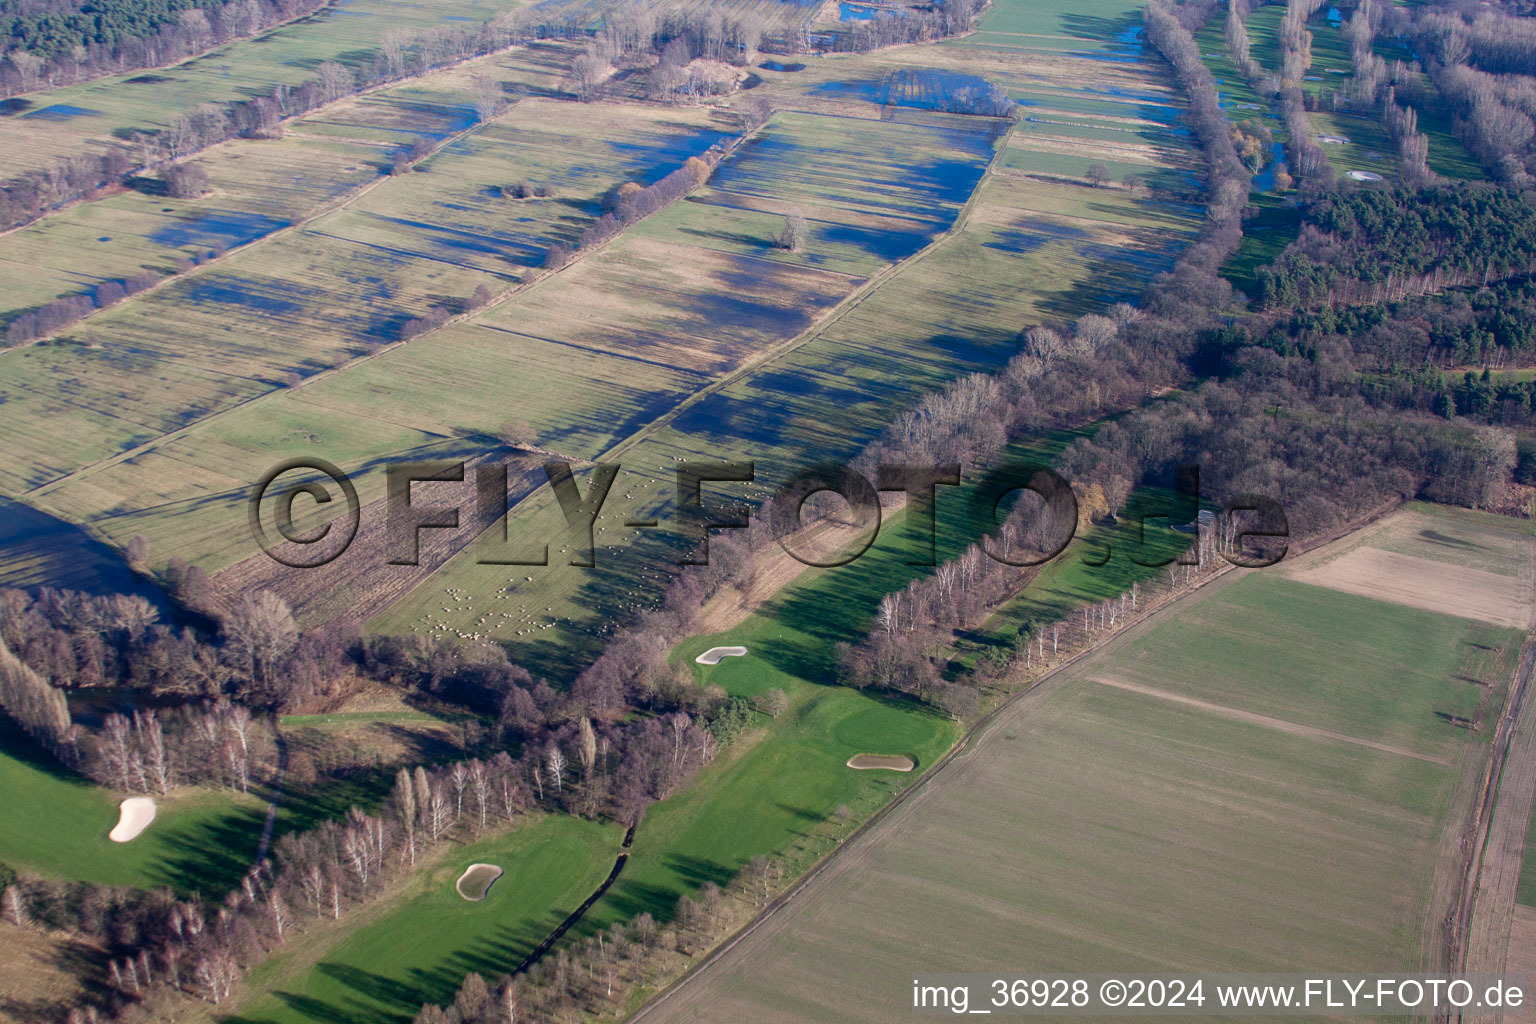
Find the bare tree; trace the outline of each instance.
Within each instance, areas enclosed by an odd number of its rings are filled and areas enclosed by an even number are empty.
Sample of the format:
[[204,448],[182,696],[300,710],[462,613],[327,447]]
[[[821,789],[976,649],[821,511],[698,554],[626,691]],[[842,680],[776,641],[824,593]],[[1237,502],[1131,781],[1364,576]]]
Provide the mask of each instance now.
[[1118,333],[1118,325],[1110,318],[1098,314],[1088,313],[1079,318],[1074,325],[1073,348],[1080,355],[1093,355],[1115,338]]
[[230,732],[239,743],[242,754],[249,755],[249,743],[252,715],[248,707],[240,704],[229,704],[223,712],[222,718],[224,723]]
[[282,942],[286,931],[291,924],[291,919],[288,908],[279,891],[275,888],[268,894],[268,905],[277,941]]
[[450,771],[450,778],[455,797],[454,818],[455,824],[462,815],[462,807],[464,795],[469,783],[469,772],[464,762],[458,762],[453,765]]
[[342,850],[346,857],[361,890],[366,891],[371,873],[372,862],[365,833],[358,823],[350,821],[342,833]]
[[134,727],[146,766],[155,782],[158,791],[162,796],[168,793],[172,782],[171,767],[167,753],[163,728],[154,710],[134,711]]
[[747,867],[747,875],[755,889],[754,898],[759,905],[766,903],[772,887],[780,873],[780,867],[775,859],[760,855],[751,859]]
[[1024,338],[1026,351],[1038,358],[1048,368],[1053,360],[1064,351],[1065,345],[1060,335],[1052,329],[1042,326],[1036,326],[1027,331]]
[[390,77],[399,77],[405,70],[405,57],[410,45],[410,34],[402,29],[391,29],[382,34],[379,43],[379,51],[384,60]]
[[10,52],[7,58],[19,75],[23,92],[31,91],[37,87],[39,73],[44,63],[43,58],[31,53],[17,49]]
[[102,734],[103,738],[102,752],[110,772],[120,790],[127,791],[131,788],[130,767],[132,758],[131,739],[131,725],[127,718],[119,714],[111,714],[104,720]]
[[770,690],[763,694],[760,700],[760,708],[772,717],[778,717],[787,707],[787,696],[783,690],[775,688]]
[[486,767],[483,762],[478,759],[473,759],[469,764],[468,772],[470,785],[477,807],[480,828],[484,829],[487,823],[487,811],[489,795],[489,782]]
[[504,91],[500,81],[482,76],[474,80],[472,88],[473,105],[478,117],[481,122],[489,121],[501,111],[505,104]]
[[277,664],[292,651],[298,642],[299,634],[289,606],[280,598],[268,591],[263,590],[240,598],[224,623],[224,630],[232,648],[244,656],[250,678],[255,681],[259,678],[263,689],[271,693],[273,671]]
[[229,768],[235,783],[242,793],[248,791],[250,774],[248,757],[246,753],[235,739],[231,738],[224,742],[222,749],[225,762]]
[[19,885],[13,884],[7,886],[0,896],[0,911],[14,926],[23,927],[29,919]]
[[450,816],[451,810],[445,788],[440,782],[430,786],[428,799],[423,806],[423,823],[431,842],[436,843],[447,831],[450,826]]
[[582,765],[584,779],[592,774],[596,759],[597,751],[597,742],[590,718],[583,716],[579,724],[579,734],[578,751]]
[[418,765],[413,772],[414,801],[419,813],[423,812],[430,797],[431,787],[430,779],[424,767]]
[[557,792],[561,792],[563,787],[563,777],[566,766],[566,760],[557,743],[552,738],[546,747],[545,756],[545,762]]
[[606,79],[611,70],[609,62],[597,54],[589,51],[579,55],[574,59],[567,75],[566,81],[572,93],[582,102],[587,102],[594,98],[599,87]]
[[218,1005],[229,996],[234,982],[239,972],[239,968],[233,957],[226,951],[217,948],[199,958],[194,972],[203,989],[204,997],[214,1005]]
[[498,1002],[505,1019],[505,1024],[518,1024],[521,1003],[520,982],[515,978],[508,978],[503,982],[500,990]]
[[808,231],[807,221],[803,213],[795,208],[786,213],[783,226],[781,230],[775,239],[775,245],[779,248],[794,252],[802,249],[807,239]]
[[351,70],[336,61],[325,61],[320,64],[317,70],[321,91],[327,101],[333,101],[349,94],[356,86],[356,80]]

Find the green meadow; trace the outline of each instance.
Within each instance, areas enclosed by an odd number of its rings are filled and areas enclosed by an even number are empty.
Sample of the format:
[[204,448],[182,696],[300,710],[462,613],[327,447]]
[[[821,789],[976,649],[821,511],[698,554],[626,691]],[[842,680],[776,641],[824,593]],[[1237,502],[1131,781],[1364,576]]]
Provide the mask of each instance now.
[[119,844],[108,839],[108,832],[118,823],[118,796],[66,771],[4,718],[0,718],[0,787],[9,808],[31,808],[29,813],[8,813],[0,823],[0,862],[53,877],[106,885],[152,888],[168,886],[181,893],[198,893],[213,900],[236,885],[253,862],[267,808],[259,797],[204,791],[181,792],[160,803],[155,821],[135,841]]
[[[233,1015],[219,1018],[232,1024],[305,1024],[343,1020],[409,1022],[424,1001],[450,1002],[464,976],[474,970],[491,978],[515,968],[609,873],[623,837],[619,827],[563,816],[540,817],[522,822],[510,832],[450,847],[409,877],[403,889],[353,913],[339,929],[320,924],[298,938],[293,949],[268,958],[248,976],[242,1004]],[[466,901],[455,892],[454,881],[471,863],[493,863],[505,870],[481,902]]]

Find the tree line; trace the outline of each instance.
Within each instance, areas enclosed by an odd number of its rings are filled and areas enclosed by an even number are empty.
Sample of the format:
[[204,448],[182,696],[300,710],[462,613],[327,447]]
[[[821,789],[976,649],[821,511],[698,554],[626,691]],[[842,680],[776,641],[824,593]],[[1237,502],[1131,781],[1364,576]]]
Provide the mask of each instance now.
[[164,163],[179,161],[205,148],[232,138],[272,138],[281,135],[283,122],[354,93],[413,76],[466,58],[492,53],[512,45],[572,31],[566,19],[541,21],[530,11],[502,13],[476,26],[437,26],[412,33],[397,28],[384,33],[372,55],[351,65],[328,60],[318,65],[315,76],[294,87],[279,82],[265,94],[222,104],[206,103],[175,117],[165,130],[131,130],[122,141],[98,154],[81,154],[44,171],[37,171],[0,183],[0,230],[27,224],[59,206],[85,197],[96,190],[151,170]]
[[908,9],[897,11],[877,11],[873,17],[854,23],[845,30],[834,35],[832,49],[837,52],[868,52],[881,47],[929,41],[970,31],[984,4],[979,0],[939,0],[930,10]]
[[566,1020],[585,1016],[596,1017],[624,1006],[635,990],[676,969],[726,936],[762,908],[785,879],[781,864],[761,855],[751,860],[722,886],[714,881],[702,882],[697,897],[681,895],[665,920],[658,922],[648,911],[557,948],[521,973],[503,975],[490,984],[479,972],[467,975],[448,1005],[424,1004],[412,1024],[500,1024],[528,1020]]
[[[716,149],[694,158],[648,187],[628,182],[607,197],[604,213],[581,233],[576,243],[583,249],[607,240],[629,224],[663,207],[702,183],[727,150]],[[13,316],[5,328],[4,341],[7,346],[20,345],[54,333],[95,312],[155,286],[163,276],[152,269],[122,279],[104,282],[87,294],[66,296]],[[173,121],[172,138],[181,139],[177,151],[194,151],[217,140],[229,127],[220,108],[203,104],[188,117]],[[484,307],[494,296],[482,285],[456,309],[441,304],[400,324],[397,340],[408,340],[442,327],[455,313]],[[207,187],[207,176],[198,165],[181,162],[167,168],[165,186],[170,193],[201,194]],[[433,150],[430,142],[421,139],[395,153],[388,171],[392,174],[406,173]],[[325,95],[338,97],[347,94],[356,83],[343,66],[327,62],[320,66],[320,80],[330,82]],[[745,129],[750,130],[767,121],[773,109],[765,100],[741,105]],[[173,274],[188,272],[205,260],[218,259],[224,251],[217,246],[201,257],[178,257],[171,268]],[[560,241],[546,251],[545,266],[563,266],[574,254],[566,243]],[[549,194],[548,188],[521,182],[503,188],[503,194],[520,198]],[[493,116],[502,104],[501,89],[496,85],[493,95],[477,105],[482,119]]]
[[1241,237],[1241,213],[1246,206],[1252,177],[1237,152],[1225,112],[1221,107],[1215,81],[1206,66],[1192,32],[1202,26],[1214,12],[1214,0],[1173,5],[1156,0],[1144,10],[1146,39],[1171,66],[1190,103],[1184,116],[1189,121],[1205,161],[1206,220],[1199,238],[1180,257],[1181,272],[1197,274],[1214,281],[1219,264],[1237,247]]
[[[649,186],[642,186],[635,182],[626,182],[609,193],[605,200],[605,212],[586,226],[578,236],[577,247],[583,250],[589,249],[617,235],[627,226],[679,199],[706,181],[726,150],[712,149],[702,157],[689,157],[683,165]],[[546,251],[545,266],[558,267],[570,261],[574,253],[562,243],[555,243]]]
[[1525,185],[1536,166],[1536,50],[1536,35],[1529,20],[1498,9],[1463,10],[1456,4],[1444,3],[1420,9],[1410,34],[1432,80],[1451,108],[1454,132],[1489,171],[1507,183]]
[[[808,53],[814,48],[803,22],[798,22],[776,38],[766,38],[763,18],[753,10],[730,15],[711,8],[672,11],[660,16],[648,11],[611,13],[569,68],[565,84],[574,97],[585,102],[597,98],[615,71],[644,72],[643,91],[647,97],[665,102],[691,101],[735,90],[736,78],[721,75],[695,62],[751,66],[761,48],[786,53]],[[834,35],[831,50],[865,52],[881,47],[927,41],[969,31],[984,4],[981,0],[940,0],[930,8],[881,13]]]
[[[516,759],[505,749],[485,761],[477,758],[436,767],[401,768],[389,799],[372,815],[355,806],[341,819],[326,820],[312,830],[280,836],[272,859],[258,862],[221,901],[179,900],[164,892],[125,898],[140,908],[132,926],[110,934],[107,997],[90,1017],[82,1006],[71,1011],[70,1021],[160,1019],[177,998],[190,995],[216,1006],[226,1001],[239,977],[315,920],[336,920],[380,895],[390,884],[444,844],[467,841],[486,832],[513,827],[534,812],[614,816],[633,824],[647,805],[685,784],[719,750],[712,716],[677,712],[670,716],[615,724],[568,718],[540,733],[540,741],[525,743]],[[41,921],[84,934],[98,932],[87,915],[89,906],[112,902],[112,892],[59,886],[39,878],[19,877],[8,886],[0,903],[13,925]]]
[[[900,453],[923,460],[987,462],[1008,440],[1045,427],[1074,425],[1105,411],[1141,406],[1071,446],[1059,461],[1064,474],[1108,493],[1111,511],[1136,482],[1169,473],[1174,465],[1200,465],[1203,494],[1219,499],[1258,493],[1281,499],[1294,536],[1318,535],[1387,502],[1416,496],[1479,508],[1501,502],[1518,454],[1511,433],[1375,403],[1362,394],[1365,377],[1346,346],[1271,317],[1243,317],[1224,283],[1194,272],[1210,262],[1197,255],[1151,289],[1140,311],[1125,306],[1113,317],[1084,318],[1069,328],[1040,324],[1021,333],[1022,351],[1000,374],[955,382],[902,416],[865,457],[876,462]],[[1491,253],[1519,263],[1529,204],[1519,193],[1462,186],[1392,193],[1376,189],[1322,197],[1309,209],[1308,220],[1360,259],[1333,257],[1342,276],[1384,261],[1383,276],[1444,265],[1488,267]],[[850,685],[878,685],[925,700],[960,718],[980,699],[973,681],[947,663],[954,630],[974,623],[1030,579],[1029,571],[1000,564],[977,546],[901,592],[887,596],[869,636],[844,648],[840,675]],[[1517,309],[1501,312],[1497,295],[1478,300],[1483,322],[1512,344],[1527,345]],[[1148,11],[1175,58],[1175,67],[1194,65],[1177,13]],[[1146,404],[1145,395],[1198,373],[1217,378],[1167,399]],[[1477,394],[1526,395],[1526,386],[1467,379],[1462,390]],[[1023,529],[1014,513],[988,545]],[[1436,336],[1443,345],[1457,336],[1456,325],[1446,317]],[[1118,612],[1112,604],[1086,613],[1113,624]],[[1361,312],[1327,307],[1322,315],[1343,319]],[[1036,654],[1044,656],[1045,635],[1035,634]],[[1214,165],[1231,163],[1224,145]]]
[[[874,443],[869,458],[888,451],[984,461],[1011,438],[1047,426],[1075,424],[1141,405],[1152,392],[1209,375],[1207,383],[1132,412],[1069,450],[1062,463],[1069,476],[1093,481],[1113,495],[1177,462],[1200,463],[1205,486],[1218,495],[1255,491],[1280,496],[1298,535],[1326,528],[1377,504],[1413,494],[1466,504],[1496,502],[1516,453],[1507,432],[1374,406],[1361,392],[1358,366],[1333,340],[1299,336],[1279,345],[1240,331],[1239,305],[1217,271],[1238,243],[1247,176],[1220,113],[1207,72],[1188,56],[1201,7],[1163,8],[1148,13],[1149,35],[1187,84],[1216,209],[1173,271],[1157,279],[1138,308],[1021,330],[1021,353],[998,375],[965,379],[929,398]],[[711,565],[685,571],[670,586],[659,608],[641,614],[563,694],[508,662],[501,648],[393,638],[330,642],[367,675],[495,714],[519,781],[547,807],[632,818],[636,808],[677,781],[672,772],[742,728],[752,709],[697,687],[665,657],[710,596],[751,576],[753,538],[711,541]],[[425,799],[410,772],[411,811],[402,813],[404,784],[382,812],[332,823],[332,836],[295,855],[295,863],[320,866],[319,900],[307,896],[301,877],[277,887],[285,908],[306,908],[310,919],[367,896],[386,860],[411,856],[407,833],[420,837],[422,805],[461,829],[473,829],[482,814],[472,763],[429,771]],[[1018,578],[975,567],[973,550],[929,580],[889,600],[874,629],[928,635],[973,620]],[[256,946],[276,941],[270,881],[244,896],[246,926],[228,925],[219,950],[198,953],[190,985],[212,999],[254,933]],[[1043,661],[1074,634],[1083,640],[1137,612],[1141,594],[1130,592],[1061,621],[1040,625],[1011,647],[1011,657]],[[284,694],[285,661],[260,654],[248,642],[233,653],[239,680],[270,696]],[[907,680],[912,691],[930,687],[939,663],[924,667],[907,652],[908,667],[880,678]],[[497,779],[513,779],[502,761],[499,777],[484,760],[486,815],[496,814]],[[963,716],[970,695],[934,688],[927,695]],[[1170,566],[1169,585],[1188,581],[1189,567]],[[158,977],[166,964],[150,956]],[[579,978],[602,977],[583,966]],[[913,648],[931,660],[929,644]]]

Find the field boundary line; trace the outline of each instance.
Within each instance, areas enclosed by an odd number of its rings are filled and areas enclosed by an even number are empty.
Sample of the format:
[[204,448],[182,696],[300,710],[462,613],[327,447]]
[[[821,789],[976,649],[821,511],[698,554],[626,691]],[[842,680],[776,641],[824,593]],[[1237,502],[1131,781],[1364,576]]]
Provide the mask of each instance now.
[[1010,123],[1008,130],[999,137],[999,145],[966,202],[960,207],[952,224],[916,252],[877,271],[799,334],[765,350],[746,363],[689,395],[671,409],[652,420],[634,434],[614,444],[602,457],[619,455],[669,425],[691,407],[730,385],[792,353],[812,341],[860,305],[882,286],[961,234],[983,188],[996,169],[1016,126]]
[[[21,493],[16,497],[42,496],[57,488],[146,453],[161,444],[178,439],[190,431],[252,404],[296,389],[274,386],[269,389],[156,437],[142,444],[45,482]],[[668,205],[637,220],[613,236],[586,249],[578,250],[568,262],[557,268],[529,268],[535,271],[527,280],[513,282],[496,294],[486,304],[451,316],[439,326],[419,336],[423,338],[476,317],[551,278],[626,235],[630,227],[672,206]],[[238,248],[229,250],[222,257],[203,265],[212,265],[226,257],[310,224],[317,219],[339,211],[396,176],[385,174],[344,198],[339,205],[322,210]],[[390,353],[416,339],[399,340],[378,346],[375,350],[349,360],[344,365],[321,370],[303,379],[300,387],[329,377]],[[443,139],[440,145],[414,163],[413,167],[431,160],[452,144],[480,129],[493,124],[521,105],[514,103],[491,120],[480,122]],[[739,145],[760,130],[759,126],[734,138],[722,154],[722,162]],[[131,298],[136,299],[188,275],[173,275]],[[45,338],[40,338],[14,349],[19,350]]]
[[[512,42],[507,46],[482,54],[466,55],[450,62],[420,72],[402,76],[354,91],[306,111],[280,119],[277,123],[287,132],[287,126],[300,123],[309,117],[352,99],[370,96],[388,89],[409,84],[439,73],[456,69],[471,62],[503,55],[518,47],[549,42],[540,38]],[[89,194],[52,207],[32,220],[0,231],[0,237],[25,229],[78,206],[93,204],[120,193],[109,186],[103,186]],[[259,41],[266,35],[298,23],[308,17],[336,7],[342,0],[331,0],[327,5],[308,15],[273,26],[258,35],[228,41],[215,49],[173,64],[138,70],[149,71],[173,69],[182,64],[205,58],[221,48],[244,42]],[[158,160],[141,166],[130,172],[136,176],[192,159],[222,145],[240,142],[261,141],[239,136],[219,140],[179,158]],[[325,138],[294,132],[297,138]],[[51,92],[80,83],[44,91]],[[106,75],[88,81],[100,81]]]
[[255,33],[226,40],[212,47],[181,57],[176,61],[113,71],[78,79],[67,84],[11,94],[5,99],[41,96],[77,86],[93,83],[118,75],[137,75],[175,69],[185,64],[194,63],[216,54],[222,49],[247,42],[262,41],[263,37],[293,26],[318,15],[334,10],[342,0],[327,0],[321,6],[309,12],[279,21]]
[[[326,201],[279,228],[241,244],[227,248],[214,258],[201,261],[188,271],[164,276],[148,287],[107,306],[95,307],[91,312],[51,333],[3,350],[7,352],[23,350],[37,344],[55,339],[109,311],[123,308],[146,296],[153,295],[176,282],[200,276],[205,268],[217,266],[230,257],[240,255],[295,232],[301,231],[320,219],[345,209],[385,183],[401,176],[385,172],[349,191]],[[419,164],[437,155],[445,148],[477,130],[495,122],[494,118],[445,136],[439,144],[412,165]],[[320,236],[366,246],[371,244],[320,232]],[[220,145],[250,140],[229,139]],[[199,199],[212,198],[217,192],[209,192]],[[515,103],[496,118],[515,108]]]
[[1339,742],[1456,768],[1456,763],[1407,749],[1270,716],[1208,701],[1155,687],[1095,676],[1090,681],[1094,684],[1141,695],[1209,712],[1219,716],[1268,728],[1291,735]]

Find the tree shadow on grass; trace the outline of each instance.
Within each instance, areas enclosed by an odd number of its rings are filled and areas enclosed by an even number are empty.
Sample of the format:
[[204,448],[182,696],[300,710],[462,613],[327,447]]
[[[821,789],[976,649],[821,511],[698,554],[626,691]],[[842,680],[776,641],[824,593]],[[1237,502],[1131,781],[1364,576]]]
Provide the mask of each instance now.
[[[317,999],[292,993],[280,991],[273,993],[273,997],[293,1011],[302,1015],[304,1020],[334,1024],[349,1024],[359,1018],[340,1007]],[[220,1024],[279,1024],[271,1018],[243,1016],[222,1018]]]
[[88,787],[89,783],[79,776],[69,771],[29,736],[23,732],[8,715],[0,714],[0,750],[4,750],[5,755],[29,768],[39,771],[59,780],[83,787]]
[[726,886],[734,876],[736,870],[715,860],[684,854],[671,854],[664,859],[668,868],[685,882],[690,889],[695,889],[708,882],[712,882],[722,887]]
[[[329,1001],[290,992],[274,993],[285,1005],[317,1024],[362,1021],[407,1023],[424,1003],[449,1003],[466,975],[474,971],[490,978],[513,971],[531,951],[566,920],[567,913],[556,910],[523,924],[494,926],[467,947],[453,951],[430,965],[411,967],[401,976],[392,977],[345,963],[321,962],[313,969],[343,991]],[[254,1018],[236,1018],[230,1024],[271,1024]]]
[[215,899],[234,889],[253,864],[265,821],[265,807],[232,807],[221,817],[187,829],[156,832],[153,826],[140,841],[153,840],[153,845],[164,852],[148,871],[155,885],[166,885],[179,893],[196,894]]
[[631,920],[643,913],[647,913],[661,923],[674,917],[677,899],[685,890],[633,881],[618,881],[605,893],[603,903],[608,913],[601,916],[601,920],[587,918],[572,931],[583,935],[592,934],[609,920]]
[[286,790],[280,804],[279,827],[282,832],[304,831],[315,827],[325,820],[340,818],[353,806],[374,814],[390,794],[398,765],[359,769],[337,776],[329,776],[303,788],[291,787]]
[[706,241],[717,241],[740,246],[751,251],[765,253],[775,248],[770,239],[744,233],[719,230],[709,230],[687,227],[677,229],[680,234],[693,236]]
[[408,1020],[418,1011],[424,1002],[435,1002],[450,998],[462,980],[463,974],[450,978],[451,970],[446,964],[428,970],[413,968],[408,972],[411,980],[406,981],[345,964],[321,962],[315,970],[363,998],[353,997],[359,1008],[367,1011],[369,1016],[350,1019],[378,1019],[380,1005],[392,1014],[391,1019]]
[[620,878],[605,893],[602,901],[607,913],[597,916],[603,920],[593,920],[591,915],[574,931],[580,934],[590,934],[613,920],[629,921],[643,913],[649,913],[656,921],[664,923],[675,918],[679,897],[696,893],[706,882],[725,888],[736,874],[736,869],[715,860],[684,854],[669,854],[664,859],[664,864],[675,881],[675,885],[659,885]]

